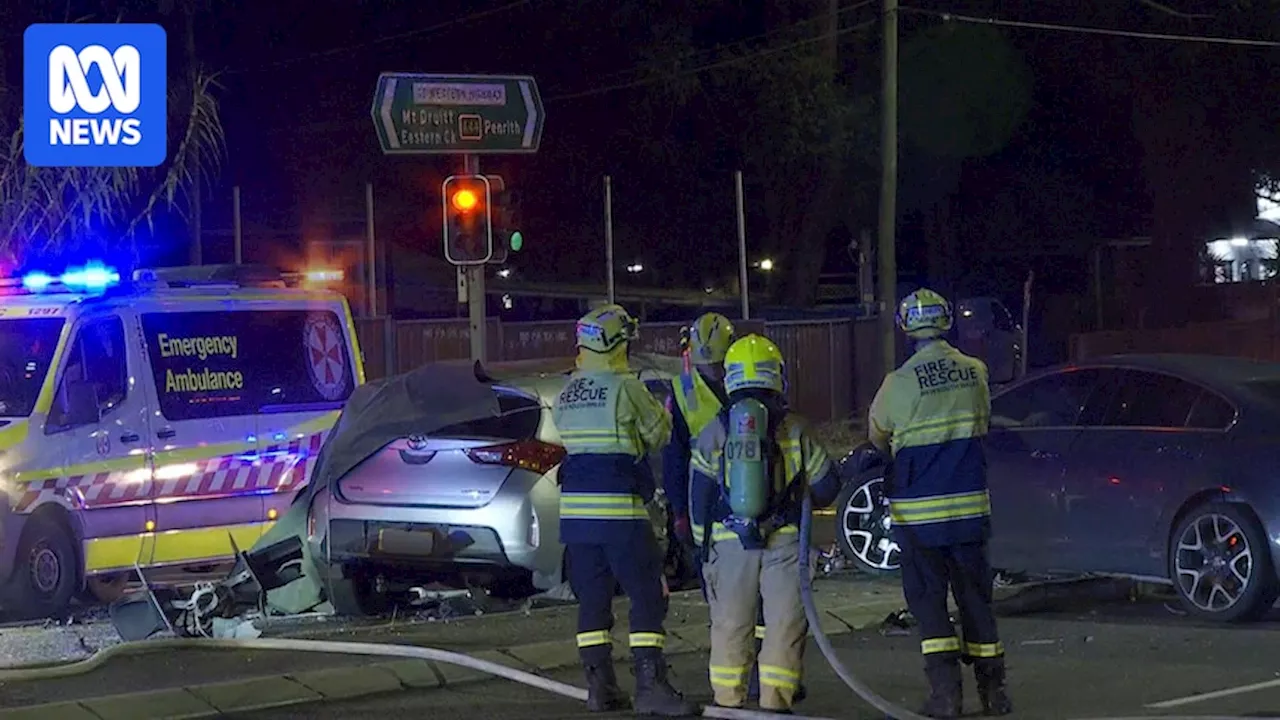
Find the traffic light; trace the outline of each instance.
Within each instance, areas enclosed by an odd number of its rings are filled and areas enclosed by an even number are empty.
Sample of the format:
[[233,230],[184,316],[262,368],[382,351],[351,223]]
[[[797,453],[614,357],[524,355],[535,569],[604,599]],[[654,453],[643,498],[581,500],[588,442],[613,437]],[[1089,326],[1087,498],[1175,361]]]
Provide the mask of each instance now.
[[521,250],[524,238],[521,230],[520,205],[521,199],[518,191],[507,190],[497,194],[494,203],[494,228],[503,249],[512,252],[517,252]]
[[444,247],[446,260],[455,265],[481,265],[487,263],[493,255],[493,223],[490,182],[484,175],[449,176],[443,181],[442,196],[444,223]]

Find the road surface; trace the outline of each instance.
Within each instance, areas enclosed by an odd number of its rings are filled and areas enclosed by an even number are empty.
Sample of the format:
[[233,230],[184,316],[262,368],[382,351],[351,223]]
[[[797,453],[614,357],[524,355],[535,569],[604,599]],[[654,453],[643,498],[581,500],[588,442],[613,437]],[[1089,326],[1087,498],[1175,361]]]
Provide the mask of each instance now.
[[[1280,623],[1227,628],[1194,624],[1151,604],[1138,607],[1111,606],[1089,611],[1004,619],[1002,626],[1008,652],[1011,692],[1018,712],[1012,717],[1057,720],[1151,716],[1280,717]],[[450,689],[399,693],[355,701],[264,711],[238,716],[245,720],[346,719],[401,717],[481,717],[494,720],[572,718],[589,716],[582,704],[509,682],[495,681]],[[917,706],[925,690],[916,636],[885,636],[873,630],[839,637],[836,642],[840,656],[854,671],[894,702]],[[852,696],[810,644],[805,673],[812,697],[796,709],[805,716],[833,718],[882,718]],[[673,659],[675,682],[690,697],[704,703],[711,696],[705,676],[706,656],[686,655]],[[966,710],[973,714],[979,709],[971,680],[966,680]],[[553,672],[554,679],[582,686],[578,671]],[[622,682],[630,684],[629,672],[622,671]]]

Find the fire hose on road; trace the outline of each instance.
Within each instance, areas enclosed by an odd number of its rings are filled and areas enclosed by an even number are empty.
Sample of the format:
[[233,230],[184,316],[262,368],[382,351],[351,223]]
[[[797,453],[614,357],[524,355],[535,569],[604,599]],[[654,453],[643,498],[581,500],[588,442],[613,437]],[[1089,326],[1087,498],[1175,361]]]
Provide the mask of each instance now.
[[[239,639],[168,638],[127,642],[98,652],[84,660],[51,667],[0,669],[0,683],[58,679],[86,674],[104,665],[115,657],[177,649],[248,651],[283,651],[413,659],[431,661],[464,667],[583,702],[588,698],[586,689],[467,655],[433,648],[388,644],[285,639]],[[894,704],[878,694],[851,672],[837,656],[831,643],[821,628],[820,617],[814,600],[809,563],[812,507],[806,496],[801,521],[801,595],[812,633],[827,662],[846,685],[865,702],[884,714],[887,720],[928,720],[922,716]],[[702,711],[703,717],[733,720],[758,720],[780,717],[774,713],[709,706]],[[1234,717],[1160,716],[1162,720],[1246,720]],[[1141,720],[1137,718],[1100,718],[1094,720]],[[834,720],[830,718],[810,717],[806,720]],[[792,715],[800,720],[805,720],[805,716]]]

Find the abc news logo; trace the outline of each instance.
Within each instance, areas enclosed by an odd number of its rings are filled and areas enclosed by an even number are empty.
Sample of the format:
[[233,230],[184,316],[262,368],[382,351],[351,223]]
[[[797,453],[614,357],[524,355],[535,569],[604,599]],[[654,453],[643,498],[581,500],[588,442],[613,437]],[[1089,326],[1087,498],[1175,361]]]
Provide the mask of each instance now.
[[[129,115],[137,111],[141,103],[141,57],[137,48],[131,45],[122,45],[112,52],[100,45],[91,45],[77,52],[68,45],[58,45],[48,55],[49,74],[48,97],[49,107],[54,113],[66,116],[76,111],[97,117],[110,108],[123,115]],[[139,118],[65,117],[50,119],[50,142],[54,145],[118,145],[136,146],[142,139],[142,122]],[[88,71],[96,67],[101,75],[101,85],[96,93],[89,88]]]
[[37,24],[28,27],[24,35],[24,155],[29,165],[47,167],[153,167],[163,164],[167,155],[167,37],[162,27],[152,24]]

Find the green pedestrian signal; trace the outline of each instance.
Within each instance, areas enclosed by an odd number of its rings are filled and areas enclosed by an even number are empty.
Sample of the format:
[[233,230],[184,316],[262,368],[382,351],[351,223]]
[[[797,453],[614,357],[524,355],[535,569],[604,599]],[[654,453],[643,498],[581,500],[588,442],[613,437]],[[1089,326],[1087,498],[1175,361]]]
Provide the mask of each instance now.
[[523,234],[519,231],[513,231],[510,236],[510,251],[517,252],[521,250],[523,243]]

